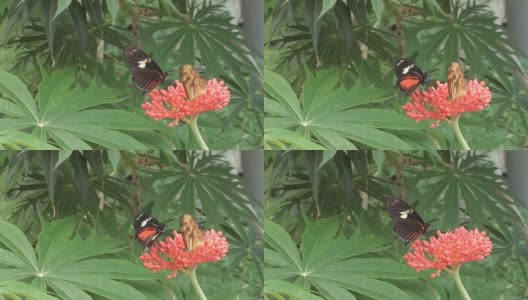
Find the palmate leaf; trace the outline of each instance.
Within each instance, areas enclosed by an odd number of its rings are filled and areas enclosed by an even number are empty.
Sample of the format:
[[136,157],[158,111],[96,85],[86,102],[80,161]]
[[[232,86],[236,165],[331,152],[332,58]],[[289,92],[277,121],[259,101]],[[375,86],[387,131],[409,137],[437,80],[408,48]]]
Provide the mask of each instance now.
[[[326,299],[320,297],[305,290],[300,286],[281,280],[269,280],[265,279],[265,294],[274,299],[282,299],[284,295],[288,297],[284,299],[292,299],[315,300],[319,300]],[[345,297],[340,299],[346,299]]]
[[[25,195],[20,201],[16,201],[18,210],[26,215],[28,210],[34,205],[38,205],[41,209],[54,212],[58,215],[67,215],[74,214],[79,211],[86,210],[97,213],[100,193],[104,193],[107,203],[114,203],[133,215],[134,213],[132,192],[120,178],[110,175],[111,165],[104,159],[104,152],[76,151],[26,151],[10,153],[10,167],[5,170],[5,174],[10,178],[6,183],[6,193],[18,192],[22,191]],[[38,219],[32,218],[26,221],[33,226],[38,226]],[[26,165],[31,169],[31,177],[27,174],[25,169],[19,166]]]
[[38,150],[57,150],[59,149],[42,141],[40,138],[24,132],[13,130],[0,130],[0,149],[3,150],[9,149],[14,150],[21,150],[25,149]]
[[1,125],[26,132],[38,137],[43,141],[64,149],[91,149],[95,147],[101,148],[124,149],[171,148],[168,144],[149,144],[147,140],[137,139],[126,131],[149,131],[150,136],[157,136],[159,141],[163,141],[162,136],[153,130],[158,129],[160,125],[142,115],[135,114],[121,110],[97,107],[122,101],[121,92],[113,89],[97,87],[94,81],[85,89],[75,85],[75,75],[71,69],[65,69],[54,73],[51,77],[45,74],[39,86],[38,97],[38,106],[28,89],[20,79],[9,73],[0,70],[0,90],[7,99],[0,99],[0,113],[4,114]]
[[413,175],[406,178],[407,186],[427,186],[423,196],[416,209],[422,211],[422,207],[433,207],[441,203],[442,212],[439,216],[441,220],[434,224],[435,228],[446,230],[452,230],[460,225],[460,215],[469,218],[469,227],[482,227],[491,220],[506,228],[509,221],[521,219],[514,207],[516,199],[507,188],[503,178],[495,173],[495,167],[485,161],[487,157],[470,152],[464,153],[453,152],[453,164],[447,165],[441,162],[437,163],[437,168],[432,168],[425,171],[421,169],[407,169]]
[[[270,128],[265,131],[265,137],[264,148],[265,150],[282,149],[310,150],[324,150],[325,148],[318,144],[313,142],[309,139],[295,132],[286,129],[278,128]],[[349,144],[351,145],[350,149],[353,149],[354,145],[343,139],[342,139],[345,144]],[[265,123],[271,124],[272,120],[269,118],[265,118]],[[336,149],[342,149],[339,145],[335,145]]]
[[[0,283],[0,295],[9,297],[12,299],[17,299],[18,296],[24,296],[19,299],[51,300],[55,300],[60,299],[53,296],[47,294],[40,289],[34,286],[24,283],[16,281],[5,281]],[[75,299],[81,299],[80,297]]]
[[[38,280],[63,299],[91,299],[87,292],[111,299],[149,299],[129,285],[116,280],[149,280],[154,278],[153,273],[143,267],[123,260],[105,259],[99,259],[94,257],[115,253],[122,250],[117,242],[105,237],[98,237],[93,234],[83,240],[78,236],[74,235],[75,225],[72,219],[61,219],[45,225],[38,238],[37,256],[31,245],[20,229],[10,223],[0,220],[0,241],[6,248],[0,249],[2,259],[1,264],[8,267],[1,270],[0,281],[21,280],[21,279]],[[10,289],[15,291],[20,284],[3,283],[0,287],[0,291]],[[43,296],[37,299],[55,299]]]
[[[216,155],[211,155],[205,152],[190,152],[185,152],[186,162],[180,162],[172,167],[154,173],[142,180],[149,185],[158,185],[162,192],[155,203],[152,212],[159,212],[160,217],[167,212],[166,208],[169,203],[177,201],[182,209],[181,213],[193,213],[198,205],[207,217],[207,221],[211,226],[216,227],[223,223],[225,218],[232,221],[235,227],[240,229],[244,227],[242,223],[247,218],[253,219],[253,213],[244,203],[248,204],[248,195],[237,185],[238,178],[230,173],[231,168],[225,165],[220,156]],[[199,199],[200,205],[196,204]]]
[[[347,67],[346,71],[352,70],[355,74],[359,74],[359,69],[365,63],[361,58],[362,54],[366,54],[370,57],[377,59],[381,57],[393,57],[393,47],[389,41],[391,36],[383,31],[367,25],[367,6],[365,1],[318,1],[309,0],[303,1],[286,3],[278,2],[275,11],[278,15],[273,19],[274,23],[281,22],[284,33],[268,42],[272,46],[279,45],[279,67],[282,75],[296,77],[301,74],[293,74],[303,66],[296,63],[300,62],[319,66],[338,65]],[[298,18],[286,18],[282,15],[295,8],[300,13]],[[360,47],[368,46],[369,52],[362,52]],[[286,19],[288,24],[283,24]],[[278,16],[283,18],[278,20]],[[358,21],[361,26],[357,25]]]
[[[514,140],[511,146],[502,147],[509,149],[513,149],[519,147],[515,145],[524,145],[528,132],[528,120],[527,116],[528,106],[528,97],[524,92],[522,85],[522,80],[515,76],[511,78],[501,69],[496,69],[494,75],[486,76],[490,81],[490,88],[493,92],[493,103],[495,108],[491,122],[488,119],[486,129],[491,128],[504,128],[509,134],[507,139],[505,134],[500,135],[501,140],[506,138],[507,142]],[[492,149],[500,147],[479,147],[475,149]]]
[[408,21],[412,26],[406,30],[408,35],[413,37],[419,35],[423,31],[427,32],[419,53],[417,62],[432,61],[439,55],[444,57],[444,61],[448,62],[459,61],[461,49],[464,54],[465,64],[469,66],[470,71],[467,78],[483,78],[487,69],[511,69],[523,72],[513,57],[513,49],[507,39],[503,28],[495,23],[495,16],[483,5],[478,5],[469,0],[464,8],[460,2],[455,5],[452,14],[437,14],[436,18],[428,20],[421,18]]
[[[303,87],[303,93],[300,101],[286,80],[272,71],[265,70],[265,91],[268,96],[265,102],[265,110],[268,114],[265,123],[266,131],[281,129],[293,131],[297,133],[303,133],[305,138],[327,149],[358,148],[407,149],[413,148],[407,142],[388,130],[414,130],[419,133],[418,129],[426,128],[424,124],[418,124],[405,116],[396,112],[380,109],[362,107],[370,104],[382,102],[387,100],[384,91],[374,88],[366,88],[355,85],[349,90],[342,87],[335,88],[339,81],[339,72],[335,68],[318,72],[317,77],[312,76],[309,72]],[[290,141],[283,139],[288,136],[283,133],[281,143],[273,143],[277,146],[282,146],[286,149],[300,142]],[[298,140],[293,134],[291,136]]]
[[[371,237],[362,237],[357,233],[348,239],[339,234],[339,219],[319,219],[313,223],[309,221],[303,234],[300,249],[298,249],[285,230],[277,224],[270,221],[265,222],[265,240],[268,246],[265,250],[266,278],[266,293],[276,292],[272,286],[275,279],[282,282],[303,280],[306,292],[313,292],[313,288],[327,299],[355,299],[353,294],[360,294],[375,299],[412,299],[406,292],[400,289],[395,285],[398,281],[418,283],[415,279],[420,275],[410,268],[404,265],[385,258],[361,258],[356,256],[381,251],[387,248],[382,239]],[[383,280],[390,279],[391,283]]]
[[[204,3],[200,8],[194,5],[190,7],[186,15],[179,18],[171,18],[164,20],[141,20],[147,26],[141,31],[147,41],[161,32],[164,42],[162,46],[155,46],[154,53],[157,61],[164,65],[169,58],[173,58],[172,65],[179,66],[186,64],[195,64],[196,59],[206,67],[206,77],[217,76],[227,73],[221,69],[229,70],[228,74],[240,74],[240,68],[244,67],[252,73],[261,73],[252,57],[256,55],[244,41],[239,38],[240,28],[231,24],[231,18],[222,11],[221,6]],[[156,45],[152,42],[147,44]],[[179,49],[175,53],[174,49]]]

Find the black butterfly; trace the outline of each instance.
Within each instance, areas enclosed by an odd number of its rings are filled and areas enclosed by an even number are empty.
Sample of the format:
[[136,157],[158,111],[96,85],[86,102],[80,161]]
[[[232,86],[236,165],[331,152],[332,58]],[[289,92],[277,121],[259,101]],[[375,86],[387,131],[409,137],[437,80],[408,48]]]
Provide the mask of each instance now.
[[411,242],[421,236],[431,228],[431,224],[425,223],[415,210],[402,200],[395,197],[389,196],[387,199],[387,209],[394,223],[394,230],[401,239],[407,242]]
[[150,247],[155,244],[160,235],[167,229],[167,224],[161,223],[153,217],[152,217],[147,214],[143,214],[141,213],[136,216],[133,224],[135,231],[135,236],[136,240],[140,243],[141,247]]
[[164,82],[168,76],[168,72],[163,72],[154,60],[142,50],[130,46],[124,49],[124,56],[128,64],[132,74],[132,79],[135,85],[141,90],[146,93]]
[[410,94],[420,85],[424,85],[428,81],[430,77],[430,73],[424,73],[413,63],[405,59],[401,59],[395,62],[394,71],[397,78],[397,84],[401,91],[406,95]]

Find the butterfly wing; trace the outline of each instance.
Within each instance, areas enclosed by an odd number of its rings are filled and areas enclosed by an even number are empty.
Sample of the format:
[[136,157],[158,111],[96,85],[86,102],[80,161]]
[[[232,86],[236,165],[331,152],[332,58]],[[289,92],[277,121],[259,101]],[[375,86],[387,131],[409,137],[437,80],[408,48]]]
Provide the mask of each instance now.
[[124,51],[124,56],[131,71],[134,84],[145,93],[151,90],[165,81],[167,74],[161,70],[161,69],[153,59],[147,54],[141,50],[133,47],[127,47]]
[[407,242],[413,241],[414,240],[425,233],[429,229],[431,225],[424,222],[417,212],[401,199],[394,197],[387,197],[387,209],[394,224],[394,230],[401,239]]
[[409,74],[409,75],[398,78],[397,84],[401,91],[406,95],[408,95],[412,93],[421,83],[421,77],[413,75],[414,74]]
[[397,84],[400,89],[404,94],[408,95],[414,91],[419,85],[423,84],[427,81],[429,77],[429,73],[424,73],[413,63],[408,60],[404,59],[400,59],[395,63],[394,70],[395,74],[397,77]]
[[204,234],[200,227],[195,221],[191,215],[185,214],[180,219],[180,230],[183,237],[184,243],[188,252],[191,252],[203,246],[204,244]]
[[162,233],[166,230],[167,226],[166,224],[163,224],[154,218],[146,214],[138,214],[135,218],[134,223],[135,235],[135,239],[140,243],[141,247],[151,247],[157,240]]

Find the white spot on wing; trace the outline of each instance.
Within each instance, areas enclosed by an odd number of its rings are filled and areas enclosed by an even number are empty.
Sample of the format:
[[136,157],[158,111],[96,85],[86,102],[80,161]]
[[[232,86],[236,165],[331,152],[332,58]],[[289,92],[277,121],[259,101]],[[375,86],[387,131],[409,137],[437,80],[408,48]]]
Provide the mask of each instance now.
[[412,67],[414,67],[414,64],[410,64],[410,65],[402,69],[402,74],[407,74]]
[[142,222],[141,222],[140,226],[141,224],[141,227],[145,227],[148,222],[153,218],[151,217],[150,217],[146,219]]
[[143,69],[144,68],[145,68],[147,63],[151,61],[151,58],[147,58],[147,59],[142,60],[138,62],[138,67]]
[[400,218],[403,219],[407,219],[408,215],[412,213],[414,211],[411,209],[410,209],[400,212]]

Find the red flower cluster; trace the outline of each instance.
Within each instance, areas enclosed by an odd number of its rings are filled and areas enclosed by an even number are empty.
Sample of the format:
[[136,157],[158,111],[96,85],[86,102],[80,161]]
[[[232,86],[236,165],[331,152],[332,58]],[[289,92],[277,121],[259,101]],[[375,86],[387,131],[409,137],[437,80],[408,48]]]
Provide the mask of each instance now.
[[227,254],[229,246],[225,237],[223,237],[222,232],[216,232],[212,229],[204,233],[204,245],[198,249],[188,252],[184,243],[183,236],[175,231],[173,233],[175,238],[167,237],[165,241],[160,241],[150,248],[148,252],[144,253],[140,257],[145,267],[155,272],[167,269],[174,271],[167,277],[169,279],[175,276],[178,270],[194,266],[202,263],[218,261],[223,258]]
[[459,227],[453,232],[442,233],[437,231],[438,238],[432,237],[429,242],[425,241],[415,241],[412,245],[413,252],[407,253],[404,257],[408,265],[418,271],[426,269],[436,269],[437,271],[432,274],[431,278],[438,276],[442,270],[450,266],[457,267],[463,263],[472,261],[481,260],[490,255],[492,248],[491,240],[486,236],[486,232],[480,232],[476,229],[468,231],[463,227]]
[[175,119],[169,124],[169,128],[175,126],[181,118],[188,116],[193,117],[203,112],[209,111],[218,110],[228,105],[230,98],[230,93],[223,81],[219,82],[215,79],[207,81],[205,93],[191,100],[187,100],[187,95],[183,85],[177,79],[175,82],[176,87],[169,86],[167,90],[154,90],[149,95],[153,102],[145,102],[142,106],[148,116],[155,120],[166,119]]
[[483,109],[491,103],[491,93],[488,87],[486,87],[484,82],[479,82],[475,79],[468,82],[466,94],[455,99],[450,99],[448,89],[447,83],[436,82],[437,87],[430,87],[428,91],[416,91],[411,95],[412,101],[404,105],[403,109],[407,112],[407,116],[417,121],[421,121],[427,119],[432,119],[437,120],[429,127],[433,128],[437,126],[441,120],[451,117],[456,117],[465,112],[469,112],[478,111]]

